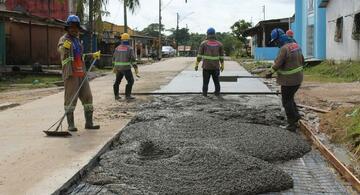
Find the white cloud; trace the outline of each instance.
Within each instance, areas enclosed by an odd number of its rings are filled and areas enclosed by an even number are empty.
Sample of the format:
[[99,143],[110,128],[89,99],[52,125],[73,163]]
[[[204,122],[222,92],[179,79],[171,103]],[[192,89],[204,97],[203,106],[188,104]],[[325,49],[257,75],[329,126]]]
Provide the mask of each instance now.
[[[294,14],[294,0],[188,0],[188,4],[185,4],[185,0],[163,0],[163,6],[169,5],[162,12],[163,23],[167,29],[176,27],[176,13],[178,12],[181,17],[188,16],[180,22],[180,27],[186,27],[187,24],[191,32],[205,32],[208,27],[212,26],[218,31],[225,32],[230,31],[230,26],[239,19],[244,19],[248,21],[252,20],[254,24],[263,19],[262,6],[265,5],[266,9],[266,19],[289,17]],[[140,0],[140,8],[137,9],[134,14],[128,13],[128,26],[141,30],[149,24],[152,23],[158,23],[158,0]],[[110,0],[108,7],[107,5],[108,11],[112,14],[108,17],[105,17],[105,20],[118,24],[123,24],[123,10],[122,5],[119,0]],[[193,12],[190,16],[189,14]]]

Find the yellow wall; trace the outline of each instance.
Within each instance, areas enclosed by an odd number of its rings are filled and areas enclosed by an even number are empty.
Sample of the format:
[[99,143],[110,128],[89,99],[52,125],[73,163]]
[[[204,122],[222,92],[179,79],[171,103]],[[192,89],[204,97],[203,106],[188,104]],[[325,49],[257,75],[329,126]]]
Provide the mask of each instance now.
[[[103,30],[106,31],[111,31],[115,34],[120,34],[124,33],[124,26],[122,25],[118,25],[107,22],[104,22],[103,25]],[[132,36],[133,34],[134,36],[134,31],[130,28],[128,26],[128,34]]]

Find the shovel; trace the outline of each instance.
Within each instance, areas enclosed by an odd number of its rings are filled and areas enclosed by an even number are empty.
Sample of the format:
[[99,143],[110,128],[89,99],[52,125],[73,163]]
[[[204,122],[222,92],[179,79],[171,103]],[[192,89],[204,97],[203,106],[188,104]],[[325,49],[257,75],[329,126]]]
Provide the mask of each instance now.
[[[65,112],[61,118],[46,130],[44,131],[43,131],[47,136],[54,137],[65,137],[72,136],[72,134],[71,133],[67,131],[63,131],[62,127],[62,123],[66,116],[68,112],[66,110]],[[86,79],[88,79],[88,77],[89,73],[94,66],[96,62],[96,59],[94,59],[91,65],[86,73],[84,78],[77,91],[72,98],[70,102],[69,106],[71,106],[78,95]],[[55,130],[50,130],[55,126],[56,126]]]

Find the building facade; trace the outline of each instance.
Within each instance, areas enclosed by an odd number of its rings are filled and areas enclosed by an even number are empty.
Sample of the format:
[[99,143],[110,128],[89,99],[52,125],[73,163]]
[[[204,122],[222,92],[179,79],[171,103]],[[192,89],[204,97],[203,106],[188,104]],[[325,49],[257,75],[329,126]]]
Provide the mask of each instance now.
[[295,21],[292,26],[292,28],[295,34],[294,37],[301,47],[305,58],[308,59],[324,60],[326,57],[326,40],[327,36],[326,31],[326,9],[320,6],[321,3],[323,3],[323,0],[295,0]]
[[41,17],[54,18],[62,20],[66,20],[67,17],[69,13],[69,1],[63,0],[65,1],[53,0],[31,0],[33,1],[25,0],[7,0],[5,1],[6,7],[6,9],[10,11],[16,11],[25,12],[29,14],[39,16]]
[[280,19],[276,19],[261,21],[254,27],[247,30],[242,34],[247,37],[251,35],[251,54],[254,56],[255,60],[274,60],[278,54],[279,48],[275,47],[274,46],[270,44],[271,38],[271,31],[276,28],[280,28],[286,31],[288,30],[290,25],[291,25],[292,18],[284,18]]
[[320,6],[326,9],[326,23],[327,27],[326,30],[327,38],[326,45],[327,43],[326,51],[328,59],[339,60],[360,60],[360,0],[328,0],[323,2]]

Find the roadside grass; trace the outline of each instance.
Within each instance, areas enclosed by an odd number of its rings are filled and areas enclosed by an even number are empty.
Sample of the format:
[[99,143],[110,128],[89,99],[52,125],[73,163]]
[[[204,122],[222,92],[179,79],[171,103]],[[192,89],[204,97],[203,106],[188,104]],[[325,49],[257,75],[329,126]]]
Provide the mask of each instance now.
[[357,160],[360,160],[360,104],[351,108],[339,108],[332,112],[325,114],[321,123],[322,129],[326,129],[328,132],[324,132],[331,136],[330,137],[331,141],[342,144],[346,144],[350,150],[355,156]]
[[38,76],[40,75],[13,75],[9,76],[6,76],[1,78],[0,83],[0,92],[12,89],[29,89],[44,88],[53,87],[57,86],[53,83],[57,82],[62,81],[62,80],[61,76],[44,75]]
[[306,81],[330,82],[337,82],[335,83],[344,82],[351,82],[360,81],[360,62],[354,61],[343,61],[339,63],[335,63],[334,61],[328,60],[327,60],[316,66],[310,67],[306,67],[304,72]]

